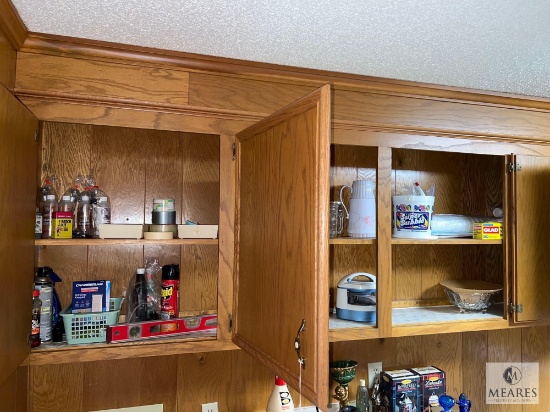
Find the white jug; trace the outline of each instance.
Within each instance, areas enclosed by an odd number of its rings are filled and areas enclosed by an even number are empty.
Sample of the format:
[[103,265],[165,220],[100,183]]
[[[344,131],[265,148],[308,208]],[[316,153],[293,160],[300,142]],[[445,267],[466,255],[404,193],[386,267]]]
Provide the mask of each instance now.
[[[353,182],[351,187],[348,185],[343,186],[340,191],[340,200],[344,206],[346,217],[349,221],[348,228],[348,236],[358,238],[376,238],[376,203],[374,193],[374,183],[369,180],[357,180]],[[342,196],[344,188],[350,188],[351,193],[349,212],[343,201]]]

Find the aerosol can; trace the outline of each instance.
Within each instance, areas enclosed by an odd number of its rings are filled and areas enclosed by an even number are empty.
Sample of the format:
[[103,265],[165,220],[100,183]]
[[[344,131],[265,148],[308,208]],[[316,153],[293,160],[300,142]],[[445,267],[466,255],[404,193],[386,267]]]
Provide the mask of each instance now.
[[267,404],[266,412],[294,412],[295,410],[293,401],[288,388],[286,384],[282,379],[275,375],[275,384],[272,392]]

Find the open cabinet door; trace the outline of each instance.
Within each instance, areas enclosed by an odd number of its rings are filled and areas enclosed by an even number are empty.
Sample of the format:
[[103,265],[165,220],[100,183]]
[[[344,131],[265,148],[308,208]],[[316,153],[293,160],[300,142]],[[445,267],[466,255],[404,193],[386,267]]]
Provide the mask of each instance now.
[[517,155],[512,157],[513,164],[519,165],[512,174],[512,219],[514,230],[513,248],[514,264],[512,300],[515,308],[521,305],[521,310],[514,309],[513,322],[524,322],[550,319],[550,300],[548,295],[550,274],[550,221],[547,217],[550,203],[550,158]]
[[32,291],[34,267],[34,229],[37,182],[36,181],[37,145],[35,141],[35,133],[38,123],[36,118],[13,96],[0,84],[0,225],[1,229],[0,240],[0,281],[2,285],[0,295],[0,312],[2,317],[0,334],[0,385],[14,373],[16,369],[28,356],[30,349],[28,339],[31,323]]
[[[328,401],[328,228],[330,133],[330,86],[326,85],[238,134],[236,156],[237,160],[235,270],[235,291],[233,337],[235,343],[267,366],[310,401],[324,407]],[[301,367],[295,345],[297,334],[299,339],[299,355],[306,360]],[[304,330],[299,333],[303,322]]]

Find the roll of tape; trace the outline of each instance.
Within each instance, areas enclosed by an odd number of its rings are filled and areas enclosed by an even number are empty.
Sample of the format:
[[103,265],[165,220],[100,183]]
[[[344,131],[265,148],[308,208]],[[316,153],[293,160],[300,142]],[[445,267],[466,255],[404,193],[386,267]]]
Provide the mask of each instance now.
[[176,211],[153,211],[152,214],[152,224],[157,225],[172,225],[176,224]]
[[148,230],[150,232],[171,232],[176,236],[177,236],[178,226],[176,225],[166,225],[150,224]]
[[168,199],[153,199],[153,211],[173,211],[175,210],[175,206],[174,199],[170,198],[166,198]]

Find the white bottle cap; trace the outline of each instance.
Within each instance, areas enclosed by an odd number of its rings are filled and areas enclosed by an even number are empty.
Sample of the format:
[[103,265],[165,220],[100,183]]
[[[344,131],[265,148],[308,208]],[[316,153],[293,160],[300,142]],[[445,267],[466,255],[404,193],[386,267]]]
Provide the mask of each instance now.
[[145,272],[145,268],[137,268],[136,273],[140,274],[144,274]]
[[359,382],[359,386],[366,386],[366,384],[365,379],[360,379]]

